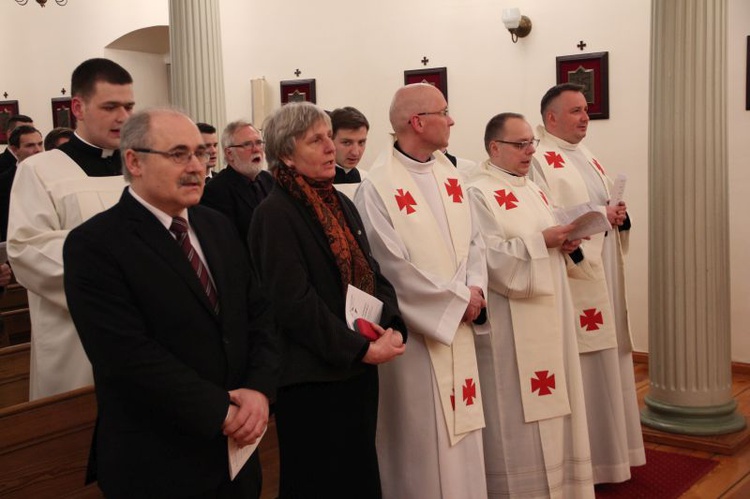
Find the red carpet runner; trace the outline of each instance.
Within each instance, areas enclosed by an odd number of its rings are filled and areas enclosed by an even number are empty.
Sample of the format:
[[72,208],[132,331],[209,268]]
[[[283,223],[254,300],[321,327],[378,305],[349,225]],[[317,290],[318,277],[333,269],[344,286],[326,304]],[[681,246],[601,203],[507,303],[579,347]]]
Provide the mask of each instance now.
[[646,449],[647,465],[631,468],[632,477],[629,481],[619,484],[604,484],[596,486],[596,499],[677,499],[704,475],[713,469],[719,463],[713,460],[648,449]]

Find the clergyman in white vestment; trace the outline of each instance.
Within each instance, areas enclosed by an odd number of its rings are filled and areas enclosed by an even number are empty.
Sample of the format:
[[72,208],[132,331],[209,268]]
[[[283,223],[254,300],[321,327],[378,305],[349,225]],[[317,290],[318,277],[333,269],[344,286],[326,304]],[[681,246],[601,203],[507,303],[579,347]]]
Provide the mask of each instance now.
[[440,151],[447,147],[453,121],[449,115],[445,99],[440,91],[428,84],[414,84],[398,89],[391,104],[390,120],[395,132],[395,143],[381,155],[357,191],[354,201],[362,217],[373,252],[384,274],[394,286],[411,339],[403,356],[379,368],[380,400],[376,440],[384,499],[473,499],[486,497],[481,429],[484,425],[481,387],[478,376],[472,321],[478,318],[485,305],[486,271],[482,241],[474,226],[461,175]]
[[31,327],[30,401],[93,384],[93,374],[68,310],[63,285],[62,246],[69,231],[117,202],[125,185],[118,148],[120,127],[132,112],[134,104],[131,75],[123,68],[109,59],[89,59],[73,71],[71,90],[71,108],[78,121],[75,135],[58,149],[32,156],[20,164],[13,184],[9,211],[8,256],[19,283],[28,290]]
[[563,254],[576,250],[581,240],[567,241],[571,226],[559,226],[541,189],[527,178],[536,140],[530,126],[520,114],[504,113],[492,118],[487,125],[484,139],[489,159],[479,165],[467,176],[468,196],[486,246],[489,284],[488,315],[492,329],[491,334],[476,337],[477,354],[483,389],[486,427],[483,433],[488,492],[490,498],[594,498],[594,493],[586,415],[573,309]]
[[594,236],[582,243],[578,261],[568,260],[568,272],[579,332],[579,347],[584,384],[595,483],[613,483],[628,480],[631,476],[630,467],[646,464],[635,385],[625,285],[623,253],[626,249],[630,225],[624,202],[614,206],[608,204],[612,183],[600,161],[582,144],[589,122],[586,99],[579,86],[572,84],[562,84],[550,89],[542,99],[542,114],[544,125],[537,128],[537,137],[542,139],[534,157],[532,179],[545,189],[553,206],[566,207],[588,202],[606,208],[608,219],[614,229]]

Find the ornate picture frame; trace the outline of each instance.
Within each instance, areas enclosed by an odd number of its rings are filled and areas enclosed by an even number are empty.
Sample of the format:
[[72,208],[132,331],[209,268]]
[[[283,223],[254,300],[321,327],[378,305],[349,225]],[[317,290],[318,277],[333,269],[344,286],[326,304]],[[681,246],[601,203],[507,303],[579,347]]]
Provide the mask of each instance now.
[[593,53],[562,56],[556,57],[556,66],[557,84],[570,82],[583,85],[588,105],[588,112],[590,119],[609,119],[609,96],[608,73],[608,52]]
[[280,92],[281,104],[283,105],[289,102],[307,102],[316,103],[316,79],[301,79],[299,80],[286,80],[280,82]]
[[447,102],[448,100],[448,92],[447,69],[446,67],[440,67],[436,68],[432,68],[413,70],[404,70],[404,83],[405,85],[422,82],[431,84],[441,90]]
[[19,114],[19,104],[17,100],[8,100],[4,101],[0,101],[0,144],[8,144],[8,138],[6,134],[7,124],[8,120],[11,116]]
[[75,130],[76,126],[76,119],[71,108],[71,97],[60,97],[58,98],[52,98],[51,101],[52,117],[53,127],[67,127]]

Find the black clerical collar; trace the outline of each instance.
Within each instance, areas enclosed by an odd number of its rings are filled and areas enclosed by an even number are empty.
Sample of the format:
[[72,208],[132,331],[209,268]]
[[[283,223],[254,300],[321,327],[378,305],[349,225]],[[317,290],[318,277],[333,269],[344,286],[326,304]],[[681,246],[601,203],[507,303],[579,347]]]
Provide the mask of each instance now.
[[118,150],[113,151],[100,148],[87,143],[78,136],[74,134],[68,142],[61,145],[59,149],[69,156],[73,161],[77,163],[88,176],[98,177],[122,175],[122,166],[120,160],[120,155]]
[[398,142],[394,142],[394,148],[402,154],[408,158],[418,163],[423,163],[421,164],[427,163],[434,160],[434,158],[432,154],[429,159],[426,161],[422,161],[415,158],[402,150]]

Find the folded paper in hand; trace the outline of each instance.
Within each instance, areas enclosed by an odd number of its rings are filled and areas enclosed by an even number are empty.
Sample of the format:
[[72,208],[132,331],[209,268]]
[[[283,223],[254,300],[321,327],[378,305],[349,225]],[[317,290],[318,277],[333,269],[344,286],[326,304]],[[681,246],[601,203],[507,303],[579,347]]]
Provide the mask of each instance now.
[[234,480],[240,471],[257,448],[267,430],[267,426],[261,435],[254,444],[241,447],[231,438],[227,438],[228,446],[229,470],[230,476],[230,480]]
[[[345,316],[347,325],[351,330],[360,331],[355,325],[356,320],[363,319],[372,323],[378,324],[381,318],[383,302],[375,297],[351,285],[348,285],[347,291],[345,308],[346,312]],[[368,337],[364,333],[363,336]]]
[[572,231],[566,239],[571,240],[581,239],[598,233],[607,231],[613,229],[608,221],[606,213],[606,208],[602,206],[595,206],[590,203],[585,203],[565,208],[557,208],[553,211],[559,224],[564,225],[572,224],[576,227]]

